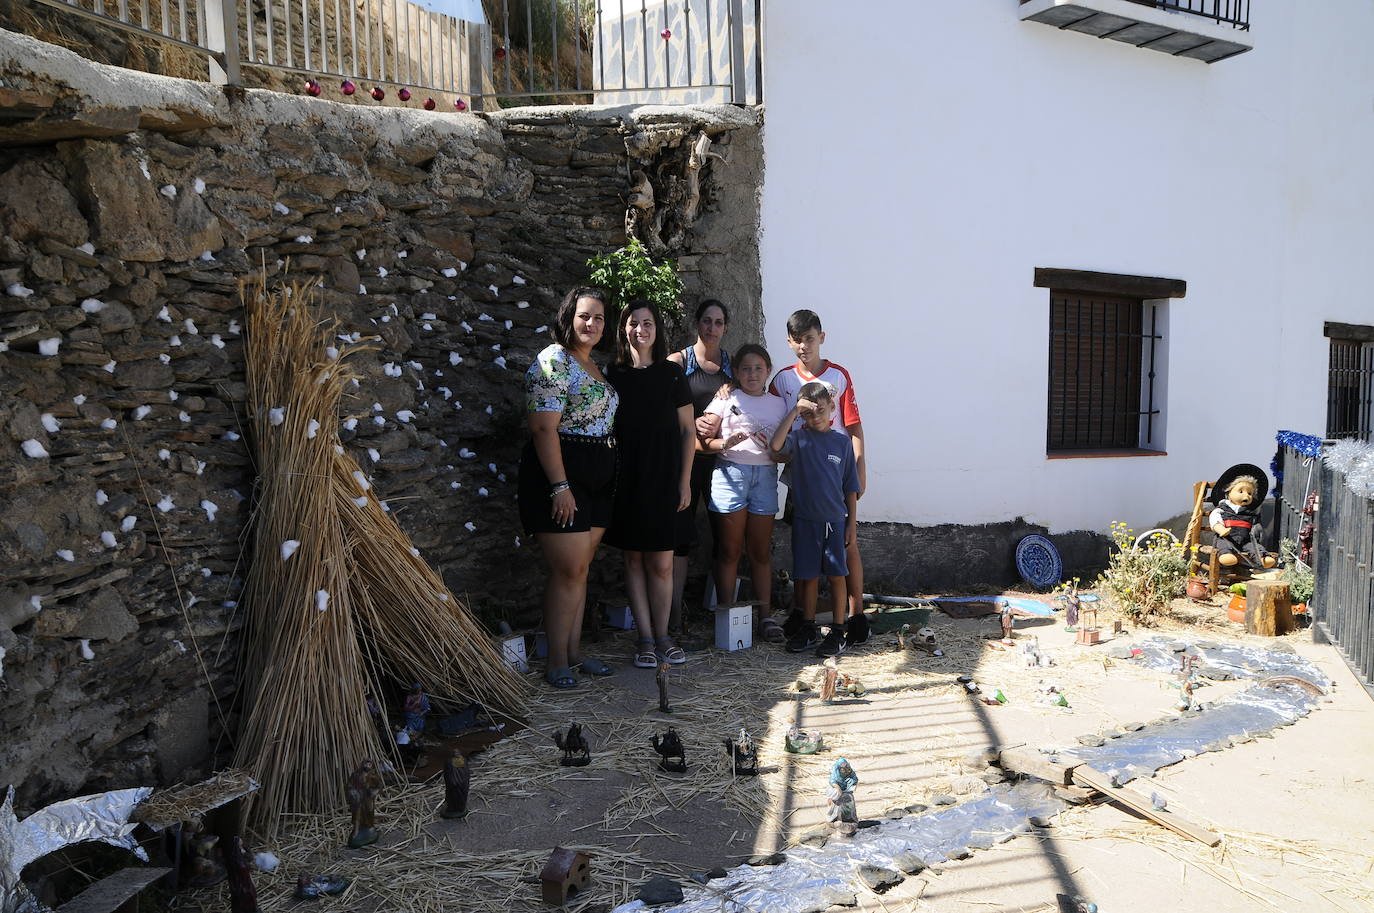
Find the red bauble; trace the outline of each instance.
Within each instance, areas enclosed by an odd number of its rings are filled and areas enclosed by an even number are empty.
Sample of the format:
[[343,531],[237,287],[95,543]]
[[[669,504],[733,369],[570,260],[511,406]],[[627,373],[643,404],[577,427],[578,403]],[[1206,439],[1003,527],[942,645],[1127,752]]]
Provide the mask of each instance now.
[[430,111],[435,110],[436,106],[435,100],[431,97],[430,98],[426,98],[423,104],[423,108]]
[[385,91],[380,87],[375,87],[370,91],[371,97],[375,100],[380,101],[385,98]]
[[349,80],[344,80],[340,87],[343,94],[347,96],[351,96],[355,94],[356,90],[355,84]]
[[670,39],[672,35],[671,30],[664,28],[660,33],[660,37],[665,40]]
[[461,112],[467,110],[468,106],[464,100],[460,99],[456,99],[454,102],[454,106],[456,110]]
[[499,60],[501,59],[505,59],[507,55],[507,51],[505,47],[499,46],[494,49],[494,57]]
[[411,97],[411,92],[407,88],[403,87],[398,92],[398,98],[403,102],[409,101]]
[[317,97],[321,95],[322,89],[318,82],[313,79],[308,79],[304,85],[304,92],[311,97]]

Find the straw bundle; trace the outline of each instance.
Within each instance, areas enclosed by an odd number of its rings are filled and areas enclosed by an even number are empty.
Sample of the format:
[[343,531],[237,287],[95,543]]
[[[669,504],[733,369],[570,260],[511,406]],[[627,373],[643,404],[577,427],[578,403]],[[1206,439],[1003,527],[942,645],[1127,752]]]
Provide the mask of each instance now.
[[369,490],[364,496],[361,470],[338,442],[339,408],[345,384],[356,376],[343,366],[346,356],[366,346],[331,350],[336,324],[321,320],[311,302],[315,284],[294,284],[269,291],[261,278],[242,291],[247,317],[247,362],[252,434],[259,478],[252,563],[245,592],[249,626],[244,654],[245,714],[235,760],[263,785],[249,806],[255,823],[270,835],[284,812],[324,812],[342,805],[344,782],[362,758],[381,758],[387,751],[366,710],[365,694],[378,694],[385,673],[423,683],[439,700],[480,702],[497,711],[515,712],[524,692],[481,628],[431,569],[412,554],[410,542]]

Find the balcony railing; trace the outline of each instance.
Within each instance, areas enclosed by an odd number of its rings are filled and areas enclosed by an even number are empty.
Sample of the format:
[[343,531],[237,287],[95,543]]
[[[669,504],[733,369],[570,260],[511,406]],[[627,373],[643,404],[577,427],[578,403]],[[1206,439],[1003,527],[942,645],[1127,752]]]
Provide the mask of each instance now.
[[1192,14],[1215,22],[1221,25],[1228,25],[1241,30],[1249,30],[1250,0],[1129,0],[1134,3],[1171,12]]

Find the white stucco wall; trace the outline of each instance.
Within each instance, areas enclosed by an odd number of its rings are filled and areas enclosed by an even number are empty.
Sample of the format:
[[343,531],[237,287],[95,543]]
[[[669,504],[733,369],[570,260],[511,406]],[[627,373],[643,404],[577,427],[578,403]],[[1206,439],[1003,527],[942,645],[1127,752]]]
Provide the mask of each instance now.
[[[862,519],[928,524],[993,522],[1022,516],[1056,530],[1105,529],[1116,518],[1140,528],[1188,509],[1191,483],[1243,460],[1268,466],[1279,427],[1320,434],[1325,428],[1327,348],[1323,320],[1374,324],[1374,300],[1366,269],[1374,239],[1374,5],[1364,0],[1265,0],[1252,5],[1254,50],[1213,66],[1019,20],[1016,0],[911,4],[908,0],[873,0],[840,12],[827,0],[789,0],[771,4],[765,17],[765,173],[761,247],[767,343],[779,363],[788,363],[784,320],[798,306],[818,310],[829,334],[823,354],[851,369],[859,393],[871,463]],[[1188,296],[1168,304],[1167,457],[1046,459],[1049,293],[1031,285],[1036,266],[1185,279]]]

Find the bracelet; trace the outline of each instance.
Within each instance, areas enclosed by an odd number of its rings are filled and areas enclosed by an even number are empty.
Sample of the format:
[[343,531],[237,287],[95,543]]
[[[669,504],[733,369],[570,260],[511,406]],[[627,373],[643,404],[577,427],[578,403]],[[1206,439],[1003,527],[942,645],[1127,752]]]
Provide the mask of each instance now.
[[551,497],[563,492],[570,490],[570,483],[566,480],[553,484],[550,488],[550,493]]

